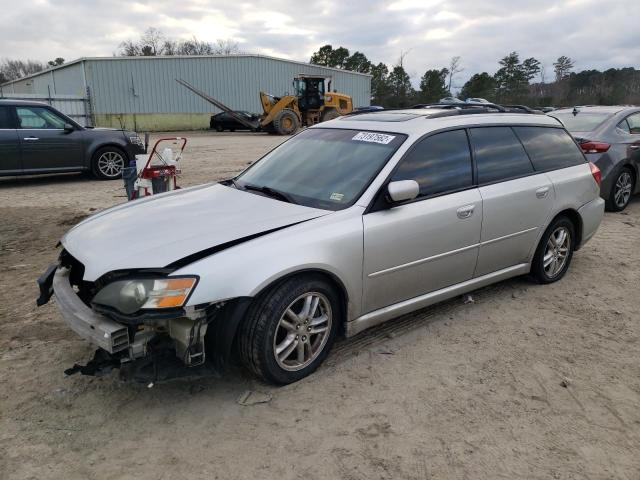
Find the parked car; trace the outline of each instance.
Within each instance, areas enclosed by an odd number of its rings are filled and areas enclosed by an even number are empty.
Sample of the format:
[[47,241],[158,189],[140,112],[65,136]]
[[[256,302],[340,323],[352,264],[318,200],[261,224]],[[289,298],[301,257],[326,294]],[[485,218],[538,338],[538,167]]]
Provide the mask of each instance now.
[[145,145],[137,133],[123,129],[83,127],[70,118],[49,105],[43,103],[13,100],[0,100],[0,151],[2,155],[0,163],[0,176],[81,171],[88,171],[101,180],[121,178],[122,170],[135,155],[145,153]]
[[634,193],[640,192],[640,185],[638,181],[640,173],[640,107],[618,106],[587,106],[558,109],[549,114],[561,121],[566,128],[575,138],[580,145],[588,160],[597,165],[602,173],[601,197],[605,199],[607,210],[617,212],[625,209]]
[[372,105],[368,106],[362,106],[354,108],[352,114],[358,114],[372,112],[384,110],[384,107],[380,106]]
[[483,98],[477,98],[472,97],[464,99],[465,103],[473,103],[475,104],[480,103],[488,104],[493,103]]
[[260,129],[259,123],[260,115],[244,111],[234,111],[235,114],[240,116],[255,124],[257,126],[251,129],[247,126],[241,123],[227,112],[222,112],[212,116],[210,120],[210,128],[218,131],[219,132],[226,130],[233,132],[236,130],[246,130],[259,131]]
[[311,127],[276,148],[231,180],[176,191],[108,209],[81,222],[63,237],[60,258],[39,280],[42,305],[52,294],[70,328],[101,349],[82,372],[91,373],[118,366],[129,374],[141,365],[157,373],[156,359],[163,354],[190,365],[227,357],[234,348],[245,366],[265,380],[283,385],[311,374],[327,356],[338,334],[352,335],[406,313],[510,277],[527,274],[545,285],[562,279],[576,251],[593,236],[603,216],[604,202],[599,196],[599,174],[558,121],[545,115],[468,113],[464,110],[421,109],[377,112],[346,116]]
[[449,97],[445,97],[439,100],[439,103],[444,104],[462,104],[466,103],[466,102],[456,97],[450,96]]

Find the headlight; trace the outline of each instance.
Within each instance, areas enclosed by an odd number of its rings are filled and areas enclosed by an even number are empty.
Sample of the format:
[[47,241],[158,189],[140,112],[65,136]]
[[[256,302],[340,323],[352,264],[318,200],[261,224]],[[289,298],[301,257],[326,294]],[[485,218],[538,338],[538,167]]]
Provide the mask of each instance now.
[[91,302],[114,308],[125,314],[131,314],[141,309],[158,309],[179,307],[183,306],[197,281],[197,277],[181,277],[177,278],[147,279],[120,280],[110,283],[98,292]]
[[131,135],[133,136],[129,136],[129,139],[130,143],[137,145],[141,147],[145,147],[144,146],[142,139],[137,135]]

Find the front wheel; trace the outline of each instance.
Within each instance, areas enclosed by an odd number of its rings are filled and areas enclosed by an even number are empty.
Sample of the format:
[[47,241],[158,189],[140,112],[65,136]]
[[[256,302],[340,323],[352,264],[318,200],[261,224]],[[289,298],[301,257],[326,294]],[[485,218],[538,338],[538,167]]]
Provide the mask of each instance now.
[[609,197],[606,201],[606,206],[608,211],[618,212],[624,210],[628,204],[635,187],[635,181],[633,173],[628,167],[624,167],[620,172],[613,183]]
[[313,275],[308,275],[287,280],[257,299],[241,329],[239,338],[240,356],[244,364],[259,377],[269,382],[280,384],[289,384],[297,381],[314,372],[327,356],[333,344],[341,315],[339,296],[334,287],[321,278]]
[[565,274],[570,264],[575,247],[575,227],[569,218],[561,216],[554,220],[544,233],[538,246],[532,263],[531,274],[538,282],[543,284],[552,283],[561,279]]
[[100,179],[107,180],[111,180],[121,178],[123,169],[125,168],[127,162],[126,155],[123,151],[115,147],[108,146],[100,149],[93,155],[91,169],[94,176]]

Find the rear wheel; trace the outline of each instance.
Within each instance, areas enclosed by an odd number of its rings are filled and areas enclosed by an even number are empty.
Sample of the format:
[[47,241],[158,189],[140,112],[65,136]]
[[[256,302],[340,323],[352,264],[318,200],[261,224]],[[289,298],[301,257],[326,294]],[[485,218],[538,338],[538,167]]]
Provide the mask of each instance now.
[[257,299],[239,333],[240,356],[244,364],[258,376],[267,381],[279,384],[287,384],[300,380],[313,372],[324,360],[332,347],[341,315],[339,296],[334,287],[318,276],[308,275],[291,278]]
[[570,264],[575,246],[575,228],[570,219],[564,216],[560,216],[554,220],[544,233],[538,246],[532,263],[531,274],[540,284],[552,283],[561,279],[565,274]]
[[93,155],[91,168],[94,176],[100,179],[109,180],[120,178],[122,175],[122,171],[128,162],[125,152],[116,147],[108,146],[100,149]]
[[277,113],[274,118],[273,121],[274,130],[281,135],[290,135],[296,132],[299,127],[299,122],[298,117],[294,111],[290,109],[284,109]]
[[613,183],[609,197],[606,201],[607,210],[617,212],[624,210],[628,204],[635,187],[635,179],[632,170],[625,166],[620,172]]

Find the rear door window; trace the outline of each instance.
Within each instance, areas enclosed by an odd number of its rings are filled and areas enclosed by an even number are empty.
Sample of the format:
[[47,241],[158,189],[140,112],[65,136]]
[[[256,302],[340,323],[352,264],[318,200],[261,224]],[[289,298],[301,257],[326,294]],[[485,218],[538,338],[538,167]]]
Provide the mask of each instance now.
[[482,127],[470,129],[472,145],[474,150],[479,184],[492,183],[507,179],[520,177],[532,174],[534,169],[521,143],[510,127]]
[[401,162],[391,181],[408,180],[416,180],[420,187],[419,197],[423,197],[466,188],[473,185],[472,164],[467,135],[463,129],[436,134],[418,142],[405,158]]
[[13,129],[15,128],[11,113],[11,107],[5,106],[0,106],[0,129]]
[[513,127],[516,133],[522,142],[531,160],[536,171],[546,171],[570,167],[580,164],[585,163],[584,157],[572,138],[566,131],[558,128],[532,127]]

